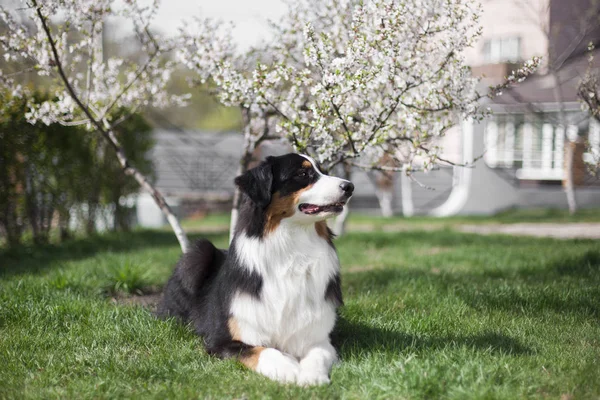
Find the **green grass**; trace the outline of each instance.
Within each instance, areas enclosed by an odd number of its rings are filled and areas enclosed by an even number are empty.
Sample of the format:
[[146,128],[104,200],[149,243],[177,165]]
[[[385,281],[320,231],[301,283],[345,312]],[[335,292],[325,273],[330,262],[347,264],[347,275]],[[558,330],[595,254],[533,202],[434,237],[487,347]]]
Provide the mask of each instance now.
[[435,218],[423,216],[417,216],[409,218],[404,218],[400,216],[389,218],[354,213],[349,216],[349,228],[358,230],[366,228],[370,230],[381,230],[399,228],[403,229],[407,228],[416,229],[422,228],[427,229],[444,229],[466,224],[501,224],[524,223],[569,223],[592,222],[600,222],[600,209],[580,209],[574,215],[570,215],[567,210],[543,208],[539,209],[510,209],[492,216],[460,216],[441,218]]
[[[588,399],[600,397],[600,243],[589,240],[565,241],[504,236],[480,236],[444,230],[422,231],[351,233],[336,240],[343,267],[343,285],[345,300],[334,336],[342,361],[333,369],[331,386],[305,389],[271,382],[249,371],[233,361],[221,361],[205,355],[200,339],[185,327],[174,322],[156,320],[146,308],[114,302],[113,292],[126,290],[133,293],[164,284],[180,251],[172,234],[162,231],[140,231],[129,234],[113,234],[38,248],[27,246],[11,251],[0,250],[0,398],[345,398],[470,399],[563,398]],[[222,247],[228,242],[225,234],[207,235]]]
[[106,288],[108,293],[118,294],[120,291],[128,294],[135,294],[140,295],[144,294],[144,289],[148,286],[147,281],[148,272],[145,265],[138,264],[131,260],[126,260],[122,262],[117,262],[109,268],[108,281]]
[[230,222],[230,213],[212,213],[214,214],[209,214],[200,218],[187,219],[182,221],[182,227],[188,231],[215,229],[228,230]]
[[[563,223],[600,222],[600,209],[580,209],[574,215],[570,215],[567,210],[542,208],[522,210],[512,209],[490,216],[462,216],[442,218],[435,218],[423,216],[417,216],[409,218],[398,216],[387,218],[375,215],[369,215],[357,213],[351,213],[348,222],[348,230],[363,231],[401,230],[412,229],[444,229],[466,224],[493,224],[530,223]],[[182,226],[189,231],[207,231],[211,232],[228,230],[230,218],[229,213],[217,213],[207,215],[201,218],[189,219],[182,222]]]

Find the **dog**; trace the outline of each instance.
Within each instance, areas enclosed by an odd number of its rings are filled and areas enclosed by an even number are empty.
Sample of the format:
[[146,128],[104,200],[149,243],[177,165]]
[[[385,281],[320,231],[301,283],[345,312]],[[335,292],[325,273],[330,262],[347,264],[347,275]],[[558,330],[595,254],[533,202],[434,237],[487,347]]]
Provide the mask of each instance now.
[[332,240],[333,236],[325,220],[341,213],[353,193],[354,185],[349,181],[323,174],[315,161],[308,156],[292,153],[277,157],[269,157],[258,166],[235,178],[235,183],[242,193],[239,216],[229,250],[220,250],[207,240],[199,240],[179,261],[165,288],[163,298],[158,308],[158,315],[165,317],[176,317],[192,326],[197,334],[203,337],[207,353],[223,358],[236,358],[247,367],[275,381],[305,385],[329,384],[331,367],[337,360],[337,354],[329,339],[334,326],[337,308],[343,304],[340,282],[340,263]]

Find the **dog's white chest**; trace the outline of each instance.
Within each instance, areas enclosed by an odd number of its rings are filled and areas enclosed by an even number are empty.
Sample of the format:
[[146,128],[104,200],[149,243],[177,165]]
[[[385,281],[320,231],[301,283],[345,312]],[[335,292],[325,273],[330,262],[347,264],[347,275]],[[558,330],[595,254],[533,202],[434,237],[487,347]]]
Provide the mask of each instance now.
[[259,300],[246,293],[238,293],[233,297],[230,312],[238,325],[242,341],[250,345],[274,347],[294,355],[301,355],[305,348],[321,340],[326,339],[335,322],[335,306],[324,297],[330,280],[339,271],[339,262],[334,249],[316,235],[305,236],[300,233],[292,242],[275,236],[275,240],[260,242],[249,239],[238,241],[238,251],[242,265],[249,266],[261,275],[263,281]]

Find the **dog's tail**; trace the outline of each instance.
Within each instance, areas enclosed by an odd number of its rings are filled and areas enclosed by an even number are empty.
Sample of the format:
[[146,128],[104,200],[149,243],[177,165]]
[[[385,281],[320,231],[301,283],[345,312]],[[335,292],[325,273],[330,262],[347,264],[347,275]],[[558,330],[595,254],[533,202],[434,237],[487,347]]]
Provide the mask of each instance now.
[[194,243],[190,249],[180,258],[172,275],[165,287],[163,296],[157,308],[157,315],[161,317],[168,317],[173,316],[181,318],[184,322],[188,320],[190,311],[205,289],[206,284],[214,277],[226,258],[226,252],[216,248],[208,239],[200,239]]

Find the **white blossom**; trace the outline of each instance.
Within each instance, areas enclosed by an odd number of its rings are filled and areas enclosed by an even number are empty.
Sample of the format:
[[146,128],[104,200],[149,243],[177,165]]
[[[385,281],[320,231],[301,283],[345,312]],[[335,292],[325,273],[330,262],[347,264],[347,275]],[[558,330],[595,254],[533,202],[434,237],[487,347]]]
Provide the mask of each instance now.
[[[26,117],[32,123],[39,121],[44,123],[81,124],[92,128],[89,119],[73,100],[67,87],[61,82],[59,66],[65,75],[69,84],[83,104],[96,120],[109,121],[117,109],[126,108],[133,112],[145,106],[163,107],[172,104],[184,104],[187,96],[175,96],[167,93],[166,88],[176,64],[167,60],[174,49],[178,48],[180,38],[168,38],[152,33],[149,28],[158,6],[157,0],[145,6],[148,2],[103,0],[23,0],[20,5],[15,5],[12,11],[0,7],[0,19],[7,27],[6,33],[0,37],[0,47],[5,53],[5,58],[39,74],[53,79],[50,89],[54,99],[40,104],[31,103]],[[133,33],[145,55],[139,63],[129,59],[103,56],[102,41],[103,22],[110,17],[125,18],[133,27]],[[59,64],[55,59],[43,22],[44,20],[55,43]],[[23,23],[15,16],[18,9],[29,19],[30,23]],[[5,84],[14,85],[14,82],[4,79]]]
[[[415,168],[430,169],[438,162],[441,149],[435,146],[436,140],[461,118],[479,117],[485,113],[480,108],[476,91],[477,79],[473,78],[464,58],[464,50],[474,44],[480,33],[479,18],[481,6],[470,0],[300,0],[288,3],[289,9],[285,16],[274,25],[275,38],[272,44],[267,44],[239,57],[232,52],[208,54],[205,38],[193,39],[191,33],[179,56],[205,80],[209,71],[216,86],[219,99],[227,106],[242,106],[246,111],[246,140],[258,142],[267,135],[284,136],[298,151],[312,153],[327,169],[339,163],[360,159],[371,165],[387,154],[400,165],[405,164]],[[511,84],[526,76],[538,65],[533,61],[515,73],[507,84]],[[212,37],[216,43],[228,43],[228,38],[221,34]],[[231,49],[220,44],[217,48]]]

